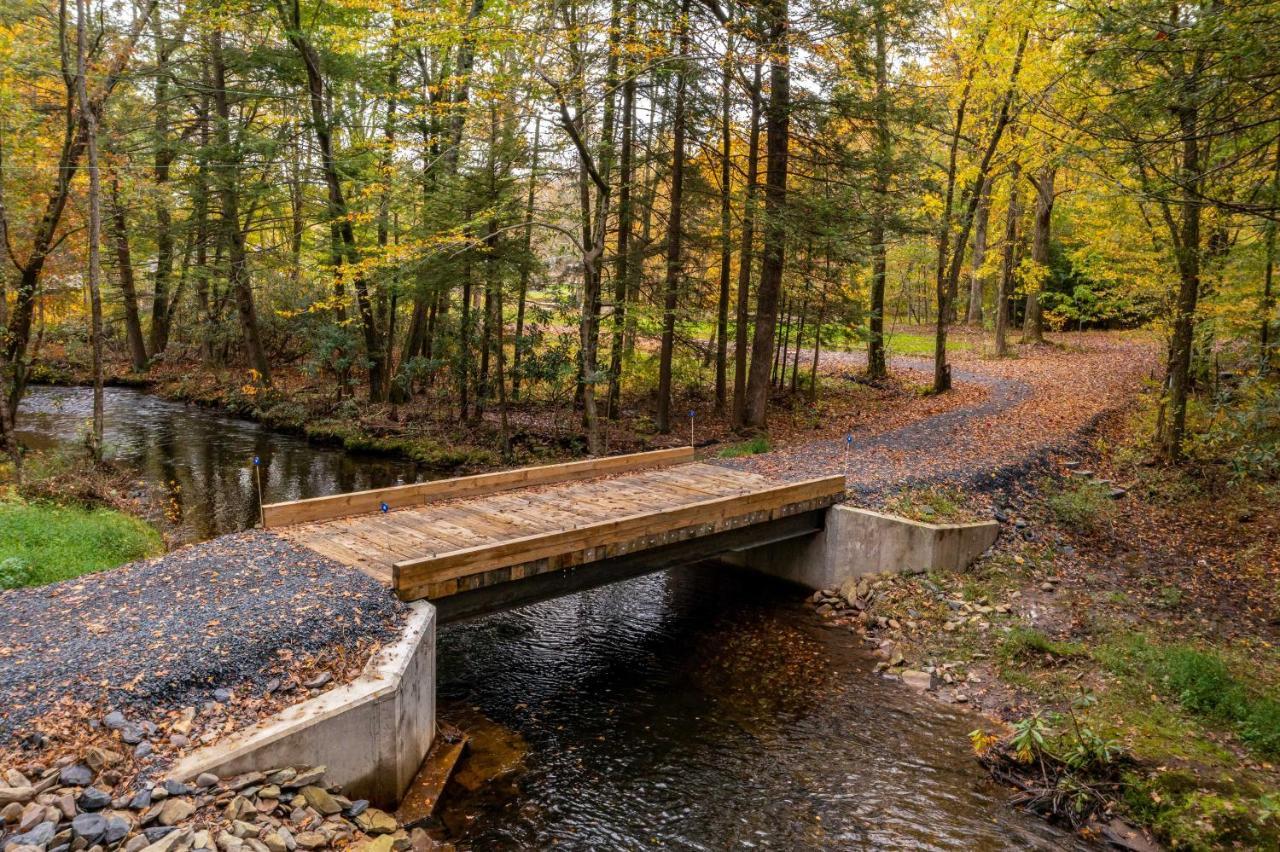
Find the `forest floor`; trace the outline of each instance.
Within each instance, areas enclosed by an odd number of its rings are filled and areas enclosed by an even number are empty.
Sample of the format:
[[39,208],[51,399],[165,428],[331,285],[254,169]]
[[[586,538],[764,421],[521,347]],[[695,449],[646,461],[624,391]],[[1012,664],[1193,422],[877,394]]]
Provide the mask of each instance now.
[[990,493],[921,486],[889,497],[891,510],[935,521],[996,515],[1003,525],[997,545],[963,574],[881,578],[847,589],[833,611],[826,596],[813,601],[831,626],[847,626],[874,647],[888,676],[911,669],[929,674],[915,682],[939,700],[975,707],[998,724],[984,726],[994,737],[1034,729],[1042,733],[1051,751],[1063,756],[1094,736],[1116,750],[1104,788],[1118,813],[1175,848],[1280,848],[1280,487],[1231,481],[1219,472],[1168,468],[1151,462],[1149,408],[1135,404],[1100,417],[1085,440],[1046,455],[1038,468]]

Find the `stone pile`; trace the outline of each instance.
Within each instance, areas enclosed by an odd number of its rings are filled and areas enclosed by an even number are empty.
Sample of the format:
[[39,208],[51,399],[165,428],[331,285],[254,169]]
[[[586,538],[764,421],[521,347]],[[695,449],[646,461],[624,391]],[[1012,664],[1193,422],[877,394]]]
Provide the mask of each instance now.
[[307,852],[324,849],[348,848],[362,852],[403,852],[441,848],[421,828],[406,832],[390,814],[371,807],[366,800],[351,800],[324,783],[325,767],[287,767],[268,772],[251,772],[224,780],[207,772],[190,784],[173,779],[130,786],[122,783],[123,755],[95,746],[77,757],[62,758],[49,767],[36,763],[0,772],[0,852],[281,852]]

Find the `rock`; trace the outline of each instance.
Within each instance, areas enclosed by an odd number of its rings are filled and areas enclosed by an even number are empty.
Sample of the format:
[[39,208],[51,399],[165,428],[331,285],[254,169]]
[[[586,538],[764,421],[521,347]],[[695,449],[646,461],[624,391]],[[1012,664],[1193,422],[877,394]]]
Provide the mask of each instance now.
[[61,816],[61,812],[56,812],[54,816],[47,816],[45,805],[32,801],[25,806],[18,821],[17,832],[22,833],[29,832],[42,822],[49,820],[58,822]]
[[32,786],[31,781],[19,771],[13,768],[4,771],[4,786],[15,787]]
[[286,788],[300,788],[317,784],[322,781],[327,770],[326,766],[317,766],[306,769],[298,770],[290,780],[280,781],[274,778],[269,779],[274,783]]
[[141,742],[144,738],[144,734],[141,728],[132,724],[127,724],[118,731],[121,740],[125,743],[131,745],[135,745]]
[[962,692],[958,692],[954,694],[954,701],[957,703],[967,703],[969,699],[968,695]]
[[143,852],[170,852],[181,847],[185,842],[189,840],[193,833],[189,828],[188,830],[176,831],[172,830],[167,834],[143,848]]
[[295,839],[298,847],[311,850],[323,848],[328,844],[328,840],[322,833],[315,831],[305,831],[298,834]]
[[90,844],[96,843],[107,834],[108,827],[108,820],[100,814],[94,813],[84,813],[76,816],[72,821],[72,829],[76,836],[82,838]]
[[354,818],[365,812],[368,808],[370,804],[368,800],[361,799],[352,802],[345,812],[346,816],[350,818]]
[[89,767],[82,764],[72,764],[61,769],[59,773],[59,783],[64,786],[88,787],[92,782],[93,774]]
[[280,836],[278,832],[273,831],[267,833],[263,838],[263,842],[270,852],[288,852],[288,848],[284,839]]
[[122,729],[128,723],[126,718],[119,710],[108,713],[103,719],[102,724],[107,728],[114,731]]
[[1127,489],[1120,487],[1115,487],[1108,492],[1108,497],[1113,500],[1118,500],[1127,495]]
[[308,689],[318,689],[323,687],[332,681],[332,673],[325,671],[304,682],[303,686]]
[[393,852],[395,840],[391,835],[384,835],[369,840],[355,847],[360,852]]
[[196,809],[195,805],[185,798],[171,798],[165,802],[161,809],[158,819],[159,823],[164,826],[173,826],[185,820],[195,813]]
[[933,688],[933,677],[931,674],[914,670],[904,670],[901,674],[901,678],[904,683],[912,688],[922,692],[927,691]]
[[255,811],[253,803],[249,799],[242,795],[237,795],[228,803],[225,809],[225,815],[233,821],[241,819]]
[[224,831],[217,837],[216,844],[218,849],[224,852],[240,852],[243,848],[243,842],[232,834]]
[[151,843],[175,833],[177,829],[173,827],[163,826],[155,826],[144,829],[143,834],[148,840]]
[[1054,584],[1047,581],[1042,583],[1040,587],[1041,591],[1048,592],[1053,592],[1055,588]]
[[104,809],[110,805],[112,801],[110,794],[95,787],[87,787],[77,799],[77,804],[81,810],[90,812]]
[[233,699],[233,694],[231,690],[224,688],[220,688],[215,690],[213,694],[216,702],[223,703],[230,703]]
[[289,828],[282,826],[277,830],[277,833],[284,841],[289,852],[294,852],[297,846],[295,838]]
[[161,786],[171,796],[184,796],[193,794],[196,791],[188,785],[175,779],[166,779]]
[[257,824],[253,822],[242,820],[234,820],[231,826],[231,833],[241,839],[252,836],[256,836],[259,830]]
[[124,847],[124,852],[137,852],[150,844],[144,834],[138,834],[129,840]]
[[171,732],[179,734],[184,736],[189,734],[193,725],[196,712],[194,707],[188,707],[181,712],[178,719],[170,725]]
[[199,774],[195,781],[198,788],[209,788],[219,783],[220,779],[215,773],[205,772]]
[[24,810],[22,804],[15,802],[8,802],[0,811],[0,818],[6,823],[13,823],[19,820]]
[[253,771],[239,775],[226,782],[225,786],[230,790],[235,791],[239,791],[251,786],[260,784],[265,780],[265,776],[262,772]]
[[1008,514],[1000,510],[996,510],[994,513],[994,518],[997,522],[1002,523],[1006,523],[1010,520]]
[[134,756],[138,759],[143,759],[151,755],[154,749],[150,741],[144,740],[134,748]]
[[57,833],[56,823],[49,821],[40,823],[28,832],[14,835],[7,842],[7,848],[11,850],[13,846],[30,846],[41,850],[51,842]]
[[257,796],[260,798],[279,799],[281,795],[281,788],[276,785],[266,785],[257,790]]
[[177,733],[173,733],[168,738],[171,745],[177,748],[185,748],[189,743],[189,739],[184,735]]
[[293,786],[291,783],[297,775],[297,771],[291,768],[283,768],[267,775],[266,780],[270,783],[282,786]]
[[302,794],[309,806],[324,816],[330,816],[340,813],[342,808],[325,789],[317,786],[308,786],[302,789]]
[[144,810],[150,807],[152,802],[152,791],[144,787],[136,793],[129,804],[129,808],[135,810]]
[[107,819],[107,827],[103,842],[109,846],[118,843],[127,836],[133,827],[129,820],[121,816],[113,815]]
[[381,810],[374,808],[368,808],[356,818],[356,824],[360,829],[369,834],[389,834],[395,832],[399,827],[394,817]]
[[96,772],[114,765],[123,760],[123,756],[119,753],[112,750],[96,747],[92,747],[87,750],[85,757],[85,761],[92,770]]

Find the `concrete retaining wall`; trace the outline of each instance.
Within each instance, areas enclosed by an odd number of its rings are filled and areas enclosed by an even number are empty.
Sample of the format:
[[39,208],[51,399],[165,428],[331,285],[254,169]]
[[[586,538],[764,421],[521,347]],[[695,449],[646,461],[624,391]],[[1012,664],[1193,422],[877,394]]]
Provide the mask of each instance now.
[[855,507],[837,505],[827,511],[825,529],[815,536],[783,542],[743,551],[734,555],[733,562],[816,589],[835,589],[849,580],[865,574],[889,572],[910,573],[963,570],[995,542],[1000,526],[994,521],[960,524],[936,524],[919,522]]
[[384,806],[394,806],[409,785],[430,748],[435,732],[435,608],[424,601],[412,604],[401,638],[372,656],[360,678],[287,709],[213,745],[194,752],[174,766],[169,776],[187,780],[207,771],[225,777],[248,771],[287,766],[326,765],[328,783],[342,785],[347,796],[367,799]]

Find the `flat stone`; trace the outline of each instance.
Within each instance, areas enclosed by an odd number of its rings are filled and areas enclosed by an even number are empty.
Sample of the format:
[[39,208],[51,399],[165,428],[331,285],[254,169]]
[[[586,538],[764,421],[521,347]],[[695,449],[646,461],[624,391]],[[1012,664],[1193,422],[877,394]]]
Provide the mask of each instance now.
[[199,774],[196,780],[196,786],[200,788],[206,788],[211,787],[219,783],[220,779],[217,775],[213,773],[206,772]]
[[81,764],[72,764],[61,769],[59,773],[59,783],[63,786],[69,786],[88,787],[92,782],[93,774],[89,767]]
[[357,826],[369,834],[389,834],[395,832],[399,827],[395,819],[389,814],[376,808],[368,808],[355,819]]
[[267,833],[262,839],[269,852],[288,852],[288,847],[283,837],[277,832],[273,831]]
[[16,802],[10,802],[0,809],[0,819],[7,823],[13,823],[18,821],[21,817],[24,811],[23,804]]
[[87,843],[92,844],[96,843],[107,834],[108,826],[108,820],[100,814],[94,813],[84,813],[76,816],[72,823],[72,829],[76,836],[84,839]]
[[904,670],[901,674],[901,678],[903,683],[921,692],[929,690],[933,688],[933,675],[924,672],[913,670]]
[[141,742],[145,738],[142,729],[136,725],[128,724],[119,730],[119,734],[122,741],[130,745],[135,745]]
[[325,671],[304,682],[303,686],[308,689],[317,689],[323,687],[332,681],[332,673]]
[[150,741],[144,739],[142,742],[138,743],[134,750],[134,756],[138,759],[143,759],[151,755],[154,749]]
[[233,791],[239,791],[251,786],[262,783],[266,777],[262,772],[252,771],[234,777],[226,783],[226,787]]
[[119,710],[108,713],[102,720],[103,725],[110,730],[120,730],[128,723],[126,717]]
[[137,852],[150,844],[144,834],[138,834],[129,840],[123,847],[126,852]]
[[328,840],[323,833],[315,831],[305,831],[298,834],[295,838],[298,847],[310,850],[324,848],[328,844]]
[[190,795],[196,791],[190,786],[175,779],[166,779],[162,785],[163,789],[171,796],[179,796]]
[[144,788],[136,793],[129,804],[129,808],[135,810],[144,810],[150,807],[152,802],[152,791],[148,789]]
[[195,805],[185,798],[171,798],[165,802],[161,809],[158,820],[162,826],[173,826],[185,820],[195,813],[196,809]]
[[371,839],[355,847],[360,852],[391,852],[394,848],[395,838],[390,834]]
[[118,843],[127,836],[133,827],[130,821],[123,816],[113,815],[107,819],[107,827],[103,842],[109,846]]
[[322,765],[305,769],[297,770],[296,774],[288,781],[282,782],[272,778],[272,782],[288,788],[300,788],[317,784],[322,781],[327,770],[326,766]]
[[143,852],[168,852],[179,847],[189,840],[193,832],[190,829],[186,830],[174,830],[153,842],[148,846],[144,847]]
[[52,841],[57,832],[56,823],[46,820],[27,832],[15,835],[7,841],[8,847],[17,846],[30,846],[42,849]]
[[111,805],[112,801],[110,794],[95,787],[87,787],[77,799],[77,804],[82,811],[96,811],[101,810]]
[[352,802],[344,813],[350,818],[355,818],[367,810],[370,804],[369,800],[361,799]]
[[324,816],[330,816],[340,813],[342,808],[326,790],[317,786],[307,786],[302,789],[302,794],[309,806]]

